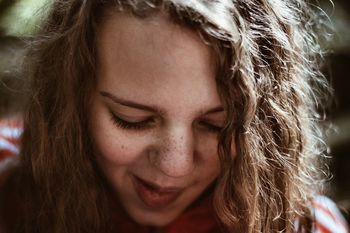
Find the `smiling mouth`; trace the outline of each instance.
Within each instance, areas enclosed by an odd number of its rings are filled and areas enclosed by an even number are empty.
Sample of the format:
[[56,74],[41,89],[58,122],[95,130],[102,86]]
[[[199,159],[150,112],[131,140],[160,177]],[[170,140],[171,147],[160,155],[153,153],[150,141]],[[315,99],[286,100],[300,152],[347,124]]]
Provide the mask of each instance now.
[[171,204],[172,203],[179,197],[183,190],[182,188],[172,187],[161,187],[153,183],[144,180],[138,177],[134,176],[133,177],[133,181],[136,192],[137,193],[139,197],[146,206],[153,209],[160,209],[165,207]]

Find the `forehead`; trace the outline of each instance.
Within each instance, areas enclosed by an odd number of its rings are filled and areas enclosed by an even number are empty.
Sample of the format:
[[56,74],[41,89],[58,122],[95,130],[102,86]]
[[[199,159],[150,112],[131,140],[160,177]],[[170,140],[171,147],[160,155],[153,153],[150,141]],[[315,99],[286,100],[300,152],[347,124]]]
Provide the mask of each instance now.
[[175,99],[183,107],[188,106],[193,99],[193,105],[203,104],[216,105],[220,102],[216,91],[215,74],[216,67],[212,50],[200,38],[196,32],[170,22],[165,17],[159,16],[148,19],[140,19],[121,13],[115,13],[102,22],[98,33],[97,48],[98,54],[97,77],[99,89],[106,89],[110,92],[120,95],[124,98],[146,102],[162,105],[168,102],[173,105]]

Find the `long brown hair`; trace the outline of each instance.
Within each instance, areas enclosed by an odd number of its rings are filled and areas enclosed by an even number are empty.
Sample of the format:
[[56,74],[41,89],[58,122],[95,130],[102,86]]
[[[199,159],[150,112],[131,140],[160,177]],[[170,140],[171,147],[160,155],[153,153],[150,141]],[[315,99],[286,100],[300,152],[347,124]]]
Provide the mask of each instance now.
[[[107,12],[126,12],[140,18],[154,17],[161,13],[172,21],[195,30],[215,52],[217,59],[217,84],[227,115],[226,125],[220,134],[218,148],[221,164],[221,172],[215,188],[214,205],[218,218],[229,232],[294,232],[293,224],[297,219],[301,222],[299,232],[310,231],[312,218],[309,208],[312,197],[321,187],[317,162],[323,151],[316,111],[320,90],[326,90],[328,85],[319,71],[319,62],[322,54],[318,44],[316,24],[321,22],[318,15],[302,0],[279,0],[275,1],[259,0],[239,1],[219,0],[215,1],[195,0],[55,0],[49,7],[49,13],[39,34],[34,37],[29,47],[26,73],[30,81],[30,92],[25,111],[25,126],[18,179],[23,204],[17,232],[51,232],[56,233],[107,232],[111,229],[108,217],[108,203],[106,195],[106,186],[98,171],[92,151],[92,142],[89,137],[86,113],[92,91],[95,85],[96,32]],[[237,155],[232,156],[232,144]]]

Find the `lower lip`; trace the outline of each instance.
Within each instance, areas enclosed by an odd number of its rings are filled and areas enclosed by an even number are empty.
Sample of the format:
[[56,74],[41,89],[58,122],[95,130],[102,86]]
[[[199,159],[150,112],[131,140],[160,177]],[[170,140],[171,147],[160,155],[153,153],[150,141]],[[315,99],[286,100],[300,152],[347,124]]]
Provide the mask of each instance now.
[[160,192],[153,188],[145,184],[139,179],[135,177],[134,178],[134,183],[135,189],[138,195],[145,205],[153,209],[160,209],[165,207],[169,205],[174,202],[179,197],[182,192],[181,191],[167,192]]

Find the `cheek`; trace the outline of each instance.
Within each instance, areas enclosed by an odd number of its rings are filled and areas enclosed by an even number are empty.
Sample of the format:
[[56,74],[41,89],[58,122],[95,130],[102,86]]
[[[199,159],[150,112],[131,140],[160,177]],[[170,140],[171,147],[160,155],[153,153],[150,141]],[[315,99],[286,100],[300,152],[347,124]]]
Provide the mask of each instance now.
[[200,166],[202,171],[201,174],[207,178],[217,177],[220,171],[220,165],[218,152],[217,148],[218,144],[217,138],[213,135],[213,136],[200,137],[198,141],[197,148],[199,156],[199,159],[198,164],[202,164],[204,166]]
[[198,135],[196,139],[196,147],[202,158],[202,159],[207,161],[207,160],[212,162],[218,160],[218,153],[217,149],[218,147],[218,143],[217,136],[215,135]]
[[113,164],[124,165],[130,164],[137,160],[142,153],[144,147],[141,142],[133,137],[127,135],[124,130],[119,128],[113,124],[107,112],[99,111],[95,116],[91,118],[92,120],[90,124],[90,133],[92,137],[93,142],[94,150],[96,154],[100,159],[104,160]]
[[137,158],[140,153],[139,148],[129,146],[129,141],[125,138],[119,138],[114,135],[108,134],[100,134],[96,139],[94,143],[98,154],[102,159],[106,160],[115,164],[126,165],[134,162]]

